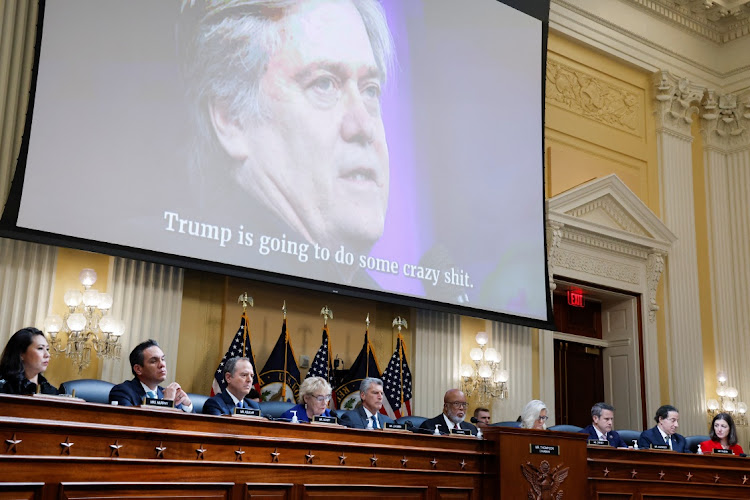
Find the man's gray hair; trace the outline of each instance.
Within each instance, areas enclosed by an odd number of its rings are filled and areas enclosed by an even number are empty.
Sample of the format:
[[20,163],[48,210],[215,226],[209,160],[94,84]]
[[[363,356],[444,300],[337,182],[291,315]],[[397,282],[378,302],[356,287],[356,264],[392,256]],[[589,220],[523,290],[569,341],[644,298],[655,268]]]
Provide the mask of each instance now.
[[[225,153],[214,137],[209,110],[211,103],[219,103],[232,119],[243,125],[266,117],[260,86],[268,61],[282,43],[278,25],[299,4],[300,0],[206,0],[196,25],[186,29],[190,32],[180,42],[184,60],[183,67],[187,84],[187,96],[197,137],[194,143],[194,181],[201,184],[213,175],[202,171],[202,166],[222,157]],[[393,64],[394,55],[393,44],[383,8],[377,0],[351,0],[363,20],[383,83]]]
[[383,382],[380,378],[368,377],[361,381],[360,388],[360,394],[366,394],[369,388],[372,384],[383,386]]
[[[223,372],[224,379],[226,380],[226,374],[228,373],[234,376],[235,369],[238,362],[243,360],[250,362],[249,358],[245,357],[232,357],[227,360],[224,365]],[[252,367],[252,362],[251,365]]]
[[592,406],[591,410],[591,414],[592,418],[596,416],[597,417],[601,417],[602,411],[607,410],[614,412],[615,408],[612,406],[603,402],[599,402]]

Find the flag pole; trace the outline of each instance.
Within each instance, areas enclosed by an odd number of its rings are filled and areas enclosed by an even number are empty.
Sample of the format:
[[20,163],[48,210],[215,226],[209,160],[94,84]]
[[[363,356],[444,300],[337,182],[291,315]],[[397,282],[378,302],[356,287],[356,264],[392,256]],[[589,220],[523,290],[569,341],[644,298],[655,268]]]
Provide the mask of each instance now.
[[247,305],[254,307],[253,298],[248,296],[247,292],[245,292],[238,297],[238,303],[242,303],[243,311],[242,317],[245,321],[244,326],[243,336],[242,353],[242,357],[246,357],[246,341],[245,341],[249,326],[248,325],[248,319],[246,313]]
[[287,364],[288,342],[288,333],[286,327],[286,323],[287,311],[285,299],[282,306],[283,318],[283,325],[285,336],[284,359],[284,373],[282,387],[282,400],[286,401],[286,393],[287,371]]

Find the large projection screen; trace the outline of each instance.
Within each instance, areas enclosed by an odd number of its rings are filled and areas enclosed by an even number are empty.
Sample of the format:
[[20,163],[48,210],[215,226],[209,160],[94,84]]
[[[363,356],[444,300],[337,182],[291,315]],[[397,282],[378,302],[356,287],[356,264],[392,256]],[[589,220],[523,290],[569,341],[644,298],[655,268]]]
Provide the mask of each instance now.
[[544,231],[543,118],[544,67],[549,0],[515,2],[522,11],[495,0],[174,0],[58,0],[46,2],[31,116],[11,198],[3,216],[4,230],[51,237],[59,244],[97,248],[207,269],[267,279],[289,279],[303,286],[535,325],[548,325],[551,320]]

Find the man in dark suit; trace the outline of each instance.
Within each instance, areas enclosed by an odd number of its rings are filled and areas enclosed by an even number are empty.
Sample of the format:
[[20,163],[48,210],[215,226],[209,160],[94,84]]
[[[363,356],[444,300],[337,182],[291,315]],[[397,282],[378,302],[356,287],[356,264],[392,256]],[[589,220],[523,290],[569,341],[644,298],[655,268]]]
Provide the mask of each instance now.
[[667,445],[672,451],[683,452],[688,452],[685,438],[676,432],[679,425],[679,412],[674,406],[668,405],[663,405],[657,411],[655,416],[656,426],[642,432],[638,440],[638,445],[639,449],[649,449],[654,445]]
[[385,423],[393,423],[392,419],[386,415],[379,413],[383,405],[383,383],[381,379],[369,377],[362,380],[360,387],[360,396],[362,405],[354,410],[344,413],[340,418],[339,423],[351,428],[366,429],[370,428],[369,421],[372,429],[383,429]]
[[253,387],[254,375],[253,367],[248,357],[232,357],[225,362],[223,372],[224,377],[227,384],[225,389],[221,392],[210,398],[205,403],[202,411],[204,414],[217,415],[232,415],[234,407],[259,409],[258,403],[247,397]]
[[150,339],[139,344],[131,351],[130,356],[131,369],[135,378],[114,386],[109,393],[109,402],[116,401],[121,406],[140,406],[145,396],[152,398],[172,400],[176,409],[191,413],[193,412],[193,404],[177,382],[172,382],[165,388],[158,386],[166,379],[167,373],[165,356],[156,341]]
[[469,430],[473,436],[478,432],[475,426],[464,421],[468,405],[465,394],[458,389],[449,389],[444,396],[444,402],[443,413],[434,418],[424,421],[419,428],[428,429],[433,431],[437,428],[442,434],[449,434],[451,429],[462,429]]
[[614,414],[614,407],[605,403],[601,402],[596,404],[591,408],[592,423],[579,432],[589,434],[589,439],[596,440],[608,441],[612,447],[621,448],[626,448],[628,447],[617,432],[613,430]]

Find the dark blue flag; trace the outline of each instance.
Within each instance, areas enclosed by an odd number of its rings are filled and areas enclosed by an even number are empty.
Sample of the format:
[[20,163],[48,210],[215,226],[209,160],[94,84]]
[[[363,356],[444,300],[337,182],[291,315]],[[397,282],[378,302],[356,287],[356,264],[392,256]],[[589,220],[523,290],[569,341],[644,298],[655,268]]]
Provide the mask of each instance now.
[[286,318],[284,320],[280,336],[259,376],[261,385],[261,400],[266,401],[281,401],[296,402],[299,394],[300,373],[287,331]]
[[360,384],[363,379],[369,377],[381,378],[380,370],[369,339],[369,330],[366,330],[364,343],[363,347],[355,361],[339,386],[335,390],[337,400],[339,404],[339,408],[345,410],[350,410],[354,409],[361,404],[359,389]]

